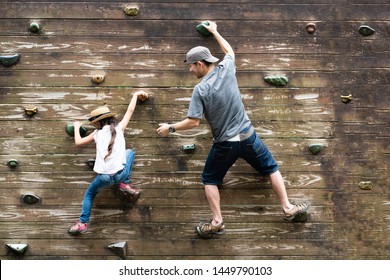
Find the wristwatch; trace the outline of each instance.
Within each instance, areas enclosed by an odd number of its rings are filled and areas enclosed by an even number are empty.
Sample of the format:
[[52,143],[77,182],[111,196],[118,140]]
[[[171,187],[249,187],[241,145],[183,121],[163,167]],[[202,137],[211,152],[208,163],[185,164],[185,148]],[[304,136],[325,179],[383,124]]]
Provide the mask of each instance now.
[[176,131],[174,127],[171,125],[169,127],[169,131],[170,133],[174,133]]

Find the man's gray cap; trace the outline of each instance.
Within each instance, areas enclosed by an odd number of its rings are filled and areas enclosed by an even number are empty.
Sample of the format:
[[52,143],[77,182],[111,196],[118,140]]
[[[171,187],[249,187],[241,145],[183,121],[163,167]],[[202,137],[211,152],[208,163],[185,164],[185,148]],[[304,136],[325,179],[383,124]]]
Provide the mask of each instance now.
[[197,63],[195,62],[200,61],[204,60],[211,63],[217,62],[219,59],[211,55],[211,53],[209,49],[205,47],[201,46],[197,46],[188,51],[188,52],[186,55],[186,60],[183,61],[187,64]]

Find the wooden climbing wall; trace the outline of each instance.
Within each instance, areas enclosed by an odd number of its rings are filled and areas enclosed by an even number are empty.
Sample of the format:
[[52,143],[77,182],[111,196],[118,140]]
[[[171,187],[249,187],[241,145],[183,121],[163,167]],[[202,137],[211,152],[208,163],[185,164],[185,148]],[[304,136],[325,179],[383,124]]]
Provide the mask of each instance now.
[[[20,54],[19,60],[12,66],[0,66],[0,259],[120,259],[106,246],[119,242],[127,242],[126,259],[390,259],[389,125],[390,53],[390,6],[387,0],[270,1],[240,0],[191,1],[148,0],[127,3],[123,1],[2,1],[0,12],[0,55]],[[282,220],[281,207],[266,178],[261,178],[244,162],[238,161],[228,174],[221,190],[222,208],[228,233],[215,240],[200,240],[193,231],[198,221],[211,217],[199,178],[212,140],[206,121],[197,129],[166,138],[159,137],[155,131],[159,122],[174,122],[185,118],[193,86],[198,82],[183,63],[184,55],[192,46],[205,45],[220,59],[222,54],[216,42],[197,33],[194,26],[206,19],[217,20],[220,32],[236,50],[238,78],[247,112],[257,130],[279,163],[291,200],[310,203],[310,215],[307,223],[287,223]],[[138,105],[126,135],[127,145],[137,152],[132,178],[143,194],[136,207],[128,207],[113,186],[96,197],[89,232],[79,237],[68,236],[67,229],[79,216],[83,194],[95,175],[85,161],[94,157],[94,145],[77,149],[64,128],[75,120],[84,120],[93,108],[105,104],[122,116],[133,92],[142,89],[152,94],[152,98]],[[273,86],[263,80],[270,75],[289,77],[287,86]],[[26,252],[19,256],[6,249],[6,244],[28,244]],[[20,198],[28,193],[40,197],[38,204],[25,204]],[[139,14],[131,16],[124,13],[124,5],[138,6]],[[364,36],[358,32],[362,24],[375,29],[374,35]],[[325,147],[316,155],[307,148],[312,144],[321,144]],[[105,79],[101,84],[93,83],[90,78],[103,72]],[[28,106],[36,107],[38,113],[29,117],[24,110]],[[28,30],[33,21],[42,28],[37,34]],[[353,97],[350,103],[342,103],[341,95]],[[307,32],[308,23],[314,23],[315,33]],[[182,145],[193,145],[196,150],[184,151]],[[16,167],[7,166],[10,160],[18,161]]]

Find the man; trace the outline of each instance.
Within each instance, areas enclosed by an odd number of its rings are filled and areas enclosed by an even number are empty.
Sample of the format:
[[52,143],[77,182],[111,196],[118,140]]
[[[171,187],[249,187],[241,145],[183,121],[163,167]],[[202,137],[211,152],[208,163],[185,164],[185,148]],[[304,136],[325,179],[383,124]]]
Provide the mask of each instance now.
[[218,185],[222,184],[223,179],[227,172],[239,157],[244,159],[261,174],[269,176],[271,184],[282,206],[285,220],[290,221],[300,214],[307,212],[308,206],[304,203],[296,205],[289,202],[283,179],[276,162],[267,148],[257,135],[244,109],[235,73],[235,54],[232,47],[219,33],[215,22],[208,21],[208,25],[202,24],[214,37],[225,54],[224,59],[216,67],[213,63],[219,60],[211,54],[208,48],[199,46],[191,49],[186,55],[185,63],[189,65],[189,70],[198,78],[203,80],[195,86],[190,103],[187,118],[182,121],[172,124],[162,123],[157,130],[158,135],[165,136],[178,130],[188,130],[198,126],[203,114],[210,125],[213,137],[213,145],[208,155],[202,175],[202,182],[205,188],[205,192],[212,214],[212,220],[208,223],[200,223],[196,229],[198,234],[205,239],[217,234],[222,234],[225,228],[220,207],[220,197]]

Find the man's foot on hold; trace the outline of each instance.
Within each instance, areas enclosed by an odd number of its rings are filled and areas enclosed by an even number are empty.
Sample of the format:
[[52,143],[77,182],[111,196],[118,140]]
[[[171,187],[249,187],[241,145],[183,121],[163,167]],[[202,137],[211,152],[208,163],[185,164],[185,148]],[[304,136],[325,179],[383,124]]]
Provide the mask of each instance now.
[[140,196],[140,192],[133,188],[131,184],[121,183],[119,185],[119,190],[125,193],[126,194],[130,195],[130,197],[133,203],[135,203],[138,199]]
[[308,206],[306,203],[296,204],[292,203],[293,205],[293,206],[290,210],[284,211],[284,215],[283,219],[286,221],[292,221],[295,217],[307,212],[308,208]]
[[77,235],[83,233],[85,233],[88,229],[88,223],[76,222],[74,225],[69,228],[68,233],[72,235]]
[[200,222],[196,229],[197,234],[202,238],[207,239],[211,238],[215,235],[225,234],[225,227],[223,222],[219,223],[220,224],[214,225],[212,224],[212,220],[209,221],[211,222]]

